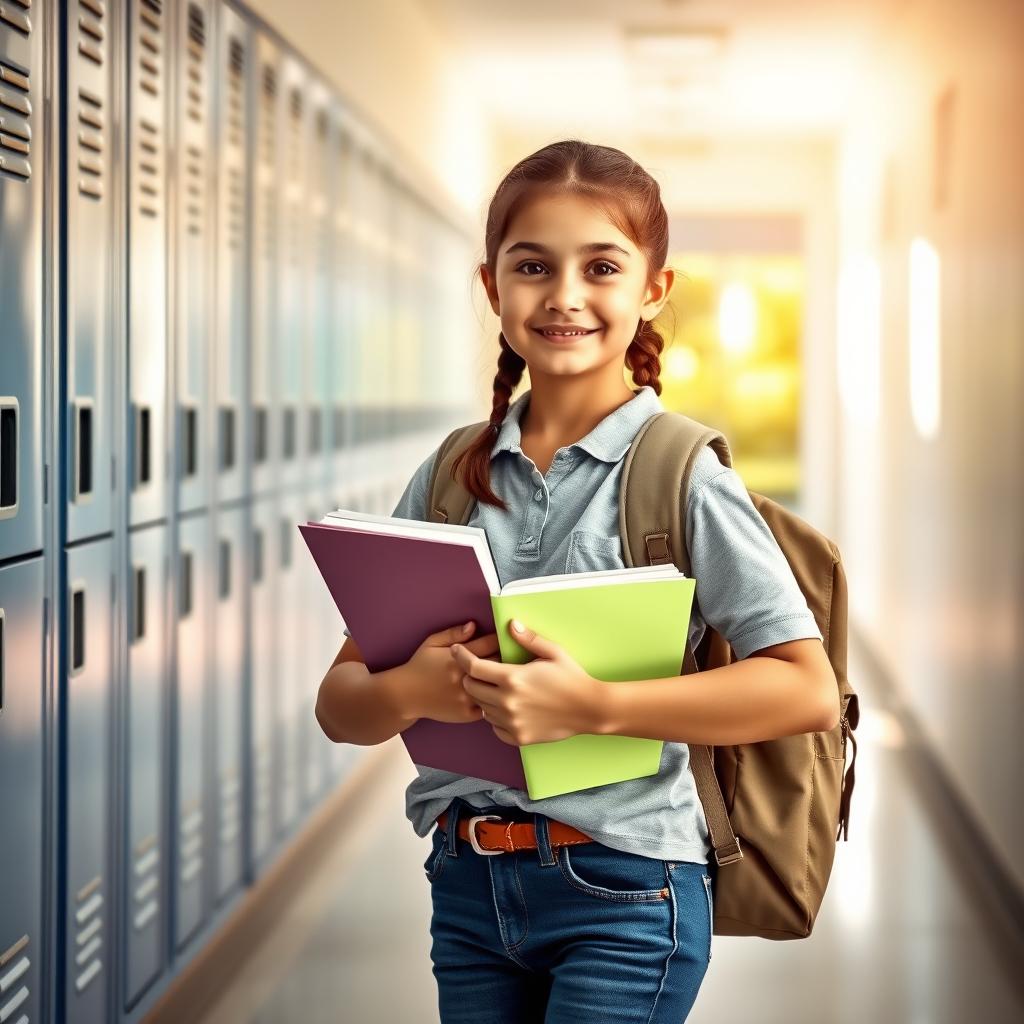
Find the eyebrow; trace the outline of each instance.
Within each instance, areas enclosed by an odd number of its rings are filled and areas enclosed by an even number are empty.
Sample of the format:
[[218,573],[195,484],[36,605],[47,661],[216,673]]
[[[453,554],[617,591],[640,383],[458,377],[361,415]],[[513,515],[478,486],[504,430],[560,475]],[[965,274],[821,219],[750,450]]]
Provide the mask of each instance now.
[[[629,253],[621,247],[612,243],[595,242],[584,245],[577,250],[578,254],[608,251],[616,252],[628,257]],[[553,251],[538,243],[522,241],[514,244],[506,250],[506,255],[518,250],[532,251],[541,254],[549,254]]]

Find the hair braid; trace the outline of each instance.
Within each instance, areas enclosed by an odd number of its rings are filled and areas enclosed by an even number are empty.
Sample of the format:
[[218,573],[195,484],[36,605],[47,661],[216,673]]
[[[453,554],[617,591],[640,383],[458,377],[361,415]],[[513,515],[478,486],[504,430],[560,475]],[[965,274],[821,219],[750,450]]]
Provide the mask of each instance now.
[[493,393],[492,408],[488,425],[468,447],[453,461],[452,474],[458,478],[464,464],[468,467],[462,483],[482,500],[507,510],[507,504],[490,488],[490,457],[495,438],[508,411],[512,394],[522,378],[527,363],[508,343],[503,334],[499,333],[500,352],[498,358],[498,370],[493,380]]
[[660,396],[662,389],[660,379],[661,365],[659,356],[664,346],[664,340],[651,321],[641,320],[636,335],[625,353],[625,364],[631,371],[634,382],[640,387],[649,385]]

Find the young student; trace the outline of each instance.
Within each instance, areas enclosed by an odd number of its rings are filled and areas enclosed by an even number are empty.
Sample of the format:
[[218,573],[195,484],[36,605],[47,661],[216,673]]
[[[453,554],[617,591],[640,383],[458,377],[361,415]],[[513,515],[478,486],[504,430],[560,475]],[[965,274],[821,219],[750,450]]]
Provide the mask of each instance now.
[[[431,954],[442,1024],[680,1022],[687,1017],[711,959],[714,865],[707,826],[689,766],[687,742],[717,744],[752,742],[824,728],[837,688],[819,630],[784,556],[737,475],[705,447],[690,480],[685,533],[697,589],[688,637],[695,649],[709,623],[729,641],[741,661],[693,676],[616,685],[592,679],[562,648],[528,628],[515,638],[537,657],[526,665],[501,665],[496,635],[472,636],[477,624],[458,624],[428,637],[405,665],[371,676],[350,637],[321,684],[316,715],[330,739],[365,744],[383,742],[423,716],[450,722],[486,720],[506,743],[518,745],[604,732],[666,740],[658,775],[534,801],[523,790],[422,767],[406,793],[406,813],[418,836],[433,835],[424,869],[432,891]],[[488,212],[482,282],[502,328],[490,423],[454,468],[478,500],[468,524],[485,529],[502,583],[525,577],[623,567],[617,504],[624,458],[639,427],[659,410],[661,337],[651,323],[668,299],[675,273],[667,265],[668,225],[657,182],[620,150],[571,140],[551,144],[519,162],[500,183]],[[410,479],[393,515],[424,521],[435,448]],[[509,399],[527,367],[532,387],[511,404]]]

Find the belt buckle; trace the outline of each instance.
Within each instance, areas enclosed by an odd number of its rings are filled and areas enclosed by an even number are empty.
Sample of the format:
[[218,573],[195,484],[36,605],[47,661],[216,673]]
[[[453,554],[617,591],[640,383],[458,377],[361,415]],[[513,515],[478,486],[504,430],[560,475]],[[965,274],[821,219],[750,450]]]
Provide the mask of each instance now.
[[506,853],[505,849],[493,850],[485,849],[480,846],[476,834],[476,823],[488,820],[501,820],[500,816],[496,815],[478,815],[470,818],[468,822],[468,830],[470,843],[475,852],[481,855],[488,856],[494,856]]

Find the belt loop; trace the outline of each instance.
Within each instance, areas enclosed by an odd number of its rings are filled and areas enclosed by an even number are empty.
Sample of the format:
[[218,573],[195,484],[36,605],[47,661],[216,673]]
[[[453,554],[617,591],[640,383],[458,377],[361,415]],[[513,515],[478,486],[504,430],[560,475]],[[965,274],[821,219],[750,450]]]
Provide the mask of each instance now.
[[534,824],[538,850],[540,857],[541,866],[552,866],[557,864],[550,841],[547,816],[535,811],[534,816]]
[[456,796],[453,799],[448,808],[448,827],[446,839],[447,845],[447,855],[453,857],[459,857],[457,847],[458,829],[460,812],[464,803],[460,797]]

